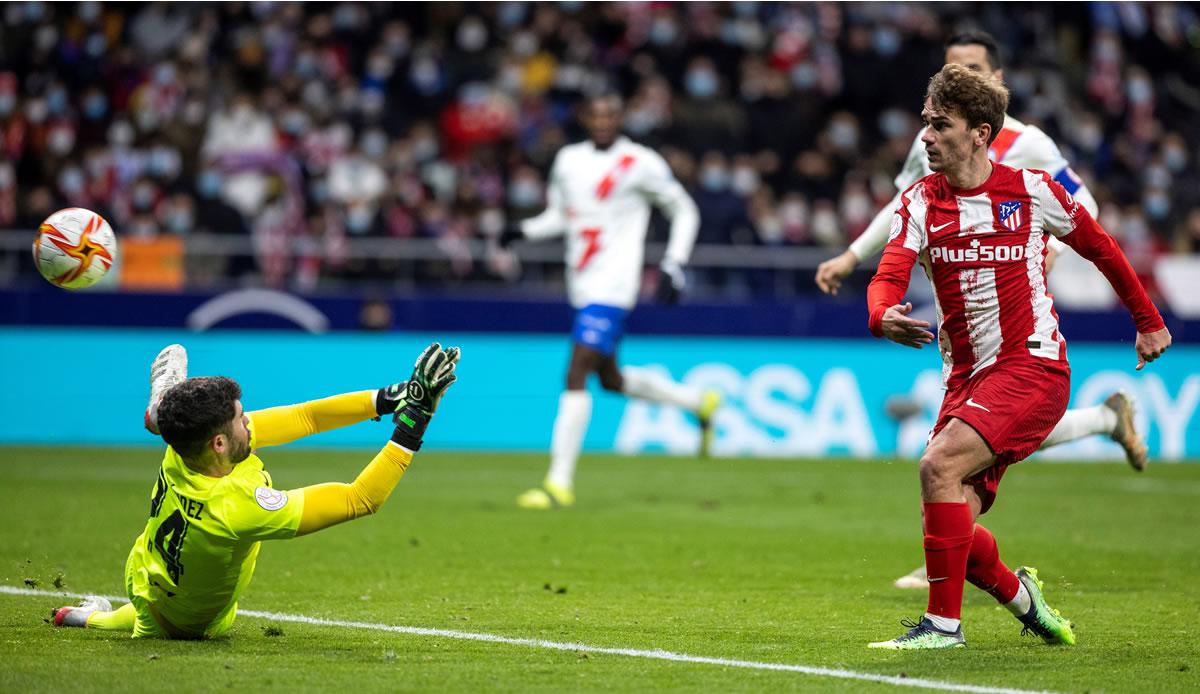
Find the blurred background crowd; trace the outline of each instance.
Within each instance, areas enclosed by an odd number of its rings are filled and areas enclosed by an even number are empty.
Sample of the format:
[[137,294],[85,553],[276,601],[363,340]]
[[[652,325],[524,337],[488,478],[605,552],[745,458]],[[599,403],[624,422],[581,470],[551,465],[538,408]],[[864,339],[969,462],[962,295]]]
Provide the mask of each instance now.
[[[27,234],[51,211],[68,205],[92,208],[108,218],[128,249],[179,256],[179,272],[146,276],[147,285],[249,283],[302,289],[397,280],[442,284],[515,282],[516,260],[490,243],[509,221],[541,210],[546,172],[558,147],[583,136],[574,120],[580,95],[612,87],[627,96],[626,133],[661,150],[702,211],[701,243],[744,247],[811,247],[840,252],[895,193],[891,182],[912,144],[925,83],[943,62],[942,41],[954,30],[983,27],[1002,41],[1013,116],[1047,130],[1101,202],[1101,221],[1141,269],[1166,253],[1200,253],[1200,13],[1189,3],[852,3],[218,3],[134,4],[7,2],[0,9],[0,228]],[[701,290],[726,297],[759,290],[742,275],[703,274]],[[402,263],[393,257],[424,242],[434,260]],[[355,252],[355,238],[377,239],[370,253]],[[810,265],[795,285],[812,292]],[[190,249],[242,249],[244,255]]]

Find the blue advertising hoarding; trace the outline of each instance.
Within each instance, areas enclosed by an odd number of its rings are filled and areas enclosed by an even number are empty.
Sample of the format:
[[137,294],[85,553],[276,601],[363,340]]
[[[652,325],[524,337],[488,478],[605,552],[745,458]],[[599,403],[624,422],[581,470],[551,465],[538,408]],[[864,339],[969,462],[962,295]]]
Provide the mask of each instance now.
[[[405,378],[419,350],[434,339],[464,348],[459,377],[428,435],[427,449],[546,450],[570,347],[565,335],[296,333],[223,331],[206,333],[171,330],[88,330],[25,327],[0,329],[0,383],[4,383],[0,420],[0,444],[156,444],[156,439],[141,429],[150,361],[162,346],[177,341],[189,348],[191,375],[228,375],[242,383],[247,410],[302,401],[344,391],[377,387]],[[933,348],[917,351],[876,340],[632,336],[622,345],[621,362],[656,368],[690,384],[722,390],[728,405],[718,414],[715,453],[728,456],[916,456],[920,452],[941,399],[940,362]],[[1200,458],[1200,348],[1182,344],[1138,374],[1132,344],[1071,344],[1072,407],[1094,406],[1115,389],[1125,389],[1139,398],[1139,427],[1146,432],[1152,455],[1161,459]],[[603,393],[598,389],[585,446],[597,451],[690,453],[699,437],[694,420],[678,410]],[[313,437],[299,444],[332,448],[377,446],[391,433],[385,424],[366,423]],[[1099,436],[1054,450],[1054,457],[1093,459],[1120,457],[1119,448]],[[899,424],[887,416],[884,403],[893,395],[907,395],[919,405],[919,413]]]

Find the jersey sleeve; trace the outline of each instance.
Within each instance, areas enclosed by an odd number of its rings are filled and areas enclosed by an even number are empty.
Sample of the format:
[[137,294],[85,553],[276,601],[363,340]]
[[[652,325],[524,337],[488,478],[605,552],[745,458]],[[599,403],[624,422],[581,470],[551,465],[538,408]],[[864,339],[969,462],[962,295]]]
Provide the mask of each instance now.
[[1032,180],[1033,195],[1042,211],[1043,223],[1047,231],[1058,237],[1081,256],[1090,261],[1101,271],[1132,316],[1138,332],[1149,333],[1164,329],[1165,323],[1117,243],[1095,220],[1090,213],[1045,171],[1026,171],[1027,181]]
[[690,257],[699,230],[699,213],[694,201],[683,187],[675,178],[665,160],[657,153],[646,149],[643,155],[645,159],[640,182],[640,189],[651,204],[658,208],[671,222],[670,234],[665,259],[683,266]]
[[546,191],[547,205],[543,212],[522,222],[520,226],[525,237],[535,241],[564,235],[567,230],[566,203],[563,177],[567,175],[564,153],[561,149],[556,156],[549,174]]
[[888,241],[884,248],[878,269],[868,287],[869,330],[876,336],[882,336],[882,318],[887,309],[899,303],[907,290],[912,268],[920,252],[927,248],[927,235],[925,231],[925,193],[922,184],[918,183],[907,190],[900,196],[901,201],[893,216]]
[[265,486],[258,486],[246,480],[230,477],[225,480],[220,491],[221,518],[229,533],[231,539],[255,541],[264,540],[289,539],[296,535],[303,515],[304,496],[301,490],[285,491]]
[[311,435],[361,422],[377,416],[375,409],[375,389],[341,394],[303,403],[258,410],[249,413],[252,449],[280,445]]

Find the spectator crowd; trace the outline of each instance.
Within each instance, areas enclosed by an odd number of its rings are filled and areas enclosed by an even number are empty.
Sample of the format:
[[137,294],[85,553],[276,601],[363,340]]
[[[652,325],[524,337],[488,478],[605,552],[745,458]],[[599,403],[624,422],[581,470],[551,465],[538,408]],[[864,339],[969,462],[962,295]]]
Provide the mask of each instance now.
[[[558,147],[583,136],[574,119],[581,95],[612,88],[627,96],[626,133],[662,152],[701,209],[700,243],[843,249],[895,193],[891,183],[916,134],[923,86],[943,60],[942,41],[956,29],[983,28],[1001,40],[1014,117],[1047,130],[1100,200],[1101,221],[1142,268],[1164,253],[1200,253],[1200,14],[1191,3],[982,4],[941,3],[278,3],[6,3],[0,7],[0,228],[27,233],[56,208],[81,205],[102,213],[124,239],[242,237],[253,256],[187,258],[188,282],[198,284],[240,281],[305,289],[341,281],[388,281],[403,273],[432,284],[514,279],[512,257],[494,247],[482,257],[471,254],[469,240],[495,238],[507,222],[541,210],[547,170]],[[442,261],[408,265],[348,252],[353,238],[430,239],[445,254]],[[705,276],[715,293],[744,292],[736,273]]]

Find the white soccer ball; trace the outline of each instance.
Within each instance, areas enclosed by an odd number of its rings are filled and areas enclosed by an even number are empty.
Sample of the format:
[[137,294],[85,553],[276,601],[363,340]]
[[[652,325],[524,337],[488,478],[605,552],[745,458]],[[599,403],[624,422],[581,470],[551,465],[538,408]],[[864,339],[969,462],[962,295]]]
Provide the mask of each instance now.
[[117,241],[112,228],[99,214],[83,208],[68,208],[53,213],[40,226],[32,250],[35,263],[42,276],[56,286],[72,289],[88,287],[105,275],[115,262],[117,255]]

